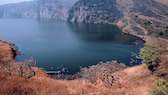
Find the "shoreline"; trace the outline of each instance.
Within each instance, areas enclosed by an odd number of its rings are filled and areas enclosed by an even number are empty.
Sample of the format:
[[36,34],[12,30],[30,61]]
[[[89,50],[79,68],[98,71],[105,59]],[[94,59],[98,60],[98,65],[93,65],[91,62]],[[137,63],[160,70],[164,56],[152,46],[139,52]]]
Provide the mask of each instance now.
[[[166,49],[168,46],[168,40],[166,39],[153,37],[148,35],[143,34],[145,35],[140,35],[136,33],[138,32],[131,30],[128,34],[126,30],[125,32],[124,29],[118,26],[122,31],[124,33],[130,35],[132,35],[142,40],[143,42],[144,40],[144,44],[147,44],[156,43],[161,47]],[[13,60],[16,61],[14,58],[16,58],[14,57],[20,54],[19,50],[18,52],[18,47],[14,44],[6,41],[0,40],[1,41],[5,42],[5,43],[9,44],[10,47],[13,53],[13,57],[14,56]],[[40,68],[39,66],[38,68]]]
[[[154,37],[146,35],[139,35],[133,32],[129,33],[129,34],[123,31],[121,31],[127,35],[132,35],[142,40],[143,42],[144,40],[144,44],[151,44],[155,43],[156,45],[156,43],[161,47],[167,49],[168,47],[168,40],[167,39],[159,38]],[[17,46],[13,43],[8,42],[4,40],[0,40],[0,42],[4,42],[4,43],[8,44],[11,49],[12,53],[13,51],[13,56],[14,56],[13,60],[16,61],[14,58],[18,55],[20,55],[20,53]]]
[[159,38],[148,35],[144,35],[146,34],[142,35],[137,34],[133,31],[129,33],[129,34],[123,30],[121,31],[126,34],[135,36],[139,38],[143,41],[144,41],[144,44],[156,44],[160,47],[166,49],[168,48],[168,39],[166,39],[158,37]]
[[[1,81],[2,89],[0,89],[0,94],[2,93],[3,95],[7,93],[11,92],[11,94],[18,93],[19,95],[19,92],[23,94],[23,93],[28,94],[35,95],[37,94],[31,94],[34,93],[38,93],[37,95],[45,95],[49,94],[47,93],[54,95],[88,95],[99,92],[97,93],[100,93],[95,95],[100,95],[104,94],[109,95],[109,93],[111,93],[115,95],[120,95],[124,93],[124,95],[128,93],[130,95],[137,95],[136,93],[140,94],[141,95],[147,95],[149,89],[155,79],[145,67],[144,69],[144,64],[126,68],[125,66],[120,66],[114,62],[107,64],[100,64],[96,66],[92,66],[89,68],[83,68],[83,72],[82,75],[80,75],[78,79],[68,80],[64,79],[54,79],[50,77],[46,73],[45,71],[37,67],[30,67],[25,64],[17,62],[13,60],[15,62],[9,61],[6,57],[13,59],[12,58],[13,52],[9,43],[0,40],[0,56],[4,53],[5,53],[4,60],[1,59],[0,66],[0,77]],[[144,88],[145,86],[145,89],[141,89]]]
[[[54,79],[48,75],[47,76],[46,72],[38,67],[31,67],[19,62],[16,62],[12,56],[15,53],[12,50],[11,44],[5,41],[0,40],[0,51],[0,79],[2,80],[1,85],[2,83],[2,89],[0,90],[0,94],[5,93],[3,95],[10,91],[12,92],[18,93],[18,91],[23,91],[20,93],[27,93],[32,95],[36,95],[31,93],[38,93],[37,95],[41,95],[45,94],[47,95],[50,91],[50,94],[57,95],[82,95],[86,94],[88,95],[94,92],[97,93],[97,92],[101,93],[96,95],[100,95],[104,94],[109,95],[109,93],[111,93],[115,95],[127,94],[132,95],[149,95],[148,92],[153,84],[153,82],[157,80],[159,78],[158,77],[151,74],[151,73],[148,69],[144,68],[144,64],[136,65],[138,66],[129,67],[127,68],[123,66],[119,67],[118,64],[116,66],[108,64],[100,64],[96,66],[91,66],[91,68],[84,68],[83,70],[83,74],[78,77],[80,78],[76,79],[69,80],[63,79]],[[1,57],[4,52],[6,55],[2,57],[4,58],[3,61]],[[13,60],[6,59],[6,57],[10,58]],[[112,73],[111,70],[115,70]],[[73,77],[75,76],[70,76],[69,78]],[[47,86],[50,85],[50,87]],[[115,68],[117,67],[118,69]],[[78,87],[77,89],[75,88]],[[60,91],[55,91],[58,90]]]

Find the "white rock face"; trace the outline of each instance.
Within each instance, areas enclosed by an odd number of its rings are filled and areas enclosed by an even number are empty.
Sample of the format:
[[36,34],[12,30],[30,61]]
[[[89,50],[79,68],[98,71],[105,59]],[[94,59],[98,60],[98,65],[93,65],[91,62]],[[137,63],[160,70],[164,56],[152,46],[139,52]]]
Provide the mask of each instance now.
[[123,15],[122,14],[117,8],[116,5],[116,0],[91,0],[93,1],[87,0],[79,0],[72,8],[69,13],[69,17],[68,20],[72,22],[78,22],[93,23],[97,23],[110,24],[116,21],[121,18],[122,18]]
[[69,15],[69,10],[77,0],[35,0],[35,1],[19,3],[17,4],[13,4],[0,6],[0,17],[3,18],[30,18],[47,19],[56,19],[67,20],[67,19]]

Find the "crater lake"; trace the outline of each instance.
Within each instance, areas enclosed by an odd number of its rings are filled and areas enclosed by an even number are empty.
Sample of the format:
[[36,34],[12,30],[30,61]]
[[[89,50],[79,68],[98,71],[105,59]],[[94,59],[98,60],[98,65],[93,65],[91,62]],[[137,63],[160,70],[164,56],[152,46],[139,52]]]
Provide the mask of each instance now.
[[105,62],[108,61],[116,60],[120,62],[124,63],[129,66],[140,64],[142,60],[137,59],[133,55],[137,54],[144,43],[143,41],[136,37],[131,35],[127,35],[121,32],[121,29],[114,25],[98,24],[71,23],[57,20],[46,20],[24,19],[11,19],[5,18],[7,19],[0,19],[0,39],[16,44],[16,45],[21,53],[21,55],[16,57],[16,60],[19,61],[33,57],[36,61],[36,66],[43,68],[50,71],[57,71],[62,67],[67,68],[68,74],[72,74],[79,71],[80,66],[85,67],[99,63],[101,61]]

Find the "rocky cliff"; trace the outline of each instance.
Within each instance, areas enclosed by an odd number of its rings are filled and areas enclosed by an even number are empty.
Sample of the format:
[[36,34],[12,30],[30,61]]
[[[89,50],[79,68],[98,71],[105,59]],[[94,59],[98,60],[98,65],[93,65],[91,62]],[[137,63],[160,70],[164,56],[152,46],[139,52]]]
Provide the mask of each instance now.
[[68,0],[35,0],[33,1],[27,2],[23,2],[16,4],[11,4],[0,6],[0,17],[3,18],[28,18],[45,19],[56,19],[67,20],[68,16],[69,16],[68,12],[71,7],[76,1],[77,0],[70,0],[72,1]]
[[69,21],[76,22],[94,23],[112,23],[121,18],[122,18],[123,15],[122,14],[117,8],[116,5],[117,2],[114,0],[79,0],[72,8],[70,11]]
[[139,34],[141,35],[145,34],[149,34],[157,36],[163,36],[165,39],[167,34],[168,28],[167,30],[168,22],[167,24],[168,18],[168,5],[166,1],[162,0],[126,0],[128,1],[122,0],[79,0],[72,8],[70,11],[68,20],[72,22],[76,22],[95,23],[105,23],[110,24],[115,23],[122,28],[124,32],[135,34]]
[[76,1],[77,0],[40,0],[37,2],[38,8],[38,13],[37,11],[38,15],[38,18],[55,19],[67,20],[67,19],[69,15],[69,10]]
[[35,3],[36,2],[30,1],[32,2],[24,2],[15,4],[11,4],[5,5],[0,6],[0,17],[3,18],[37,18],[37,7]]

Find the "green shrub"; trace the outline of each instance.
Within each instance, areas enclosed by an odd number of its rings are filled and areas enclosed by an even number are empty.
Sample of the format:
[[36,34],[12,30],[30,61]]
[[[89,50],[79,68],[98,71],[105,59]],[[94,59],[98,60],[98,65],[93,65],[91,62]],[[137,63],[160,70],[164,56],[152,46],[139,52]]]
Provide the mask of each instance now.
[[160,47],[154,44],[148,45],[146,44],[140,51],[140,56],[143,60],[143,61],[147,66],[150,71],[153,71],[155,67],[159,66],[158,65],[160,61],[161,63],[160,52],[161,54],[161,49],[159,48]]
[[160,80],[156,81],[150,92],[153,94],[151,95],[168,95],[168,82],[167,81],[163,79],[158,79]]

